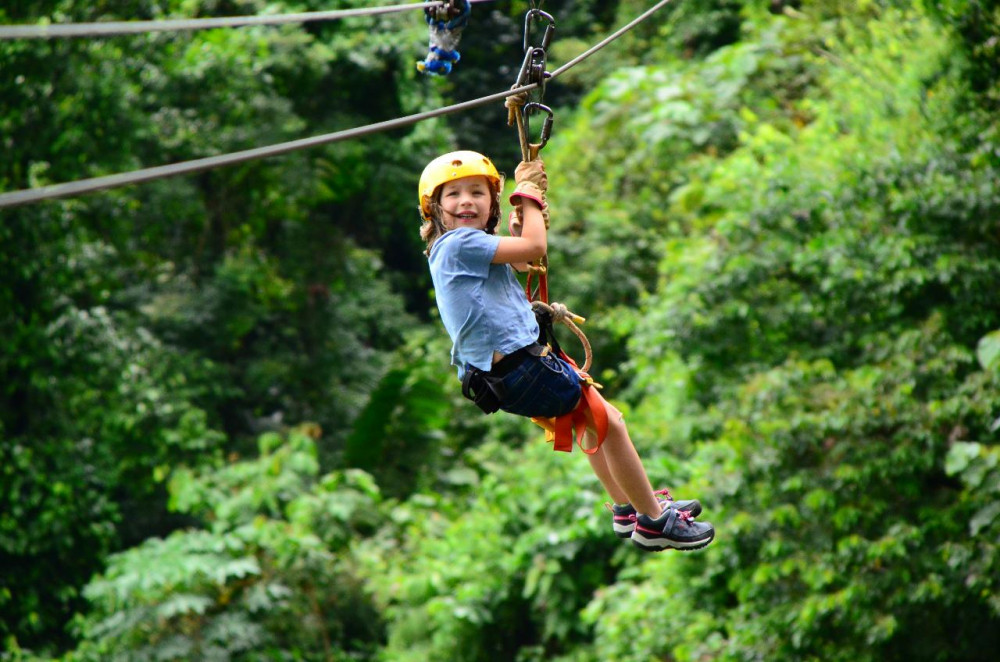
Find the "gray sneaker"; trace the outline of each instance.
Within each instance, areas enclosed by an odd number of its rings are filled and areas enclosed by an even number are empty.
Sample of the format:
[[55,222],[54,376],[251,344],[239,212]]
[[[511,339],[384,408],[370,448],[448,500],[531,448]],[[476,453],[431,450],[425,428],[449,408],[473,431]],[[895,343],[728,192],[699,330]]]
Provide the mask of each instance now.
[[663,512],[659,518],[655,519],[639,514],[636,519],[636,525],[631,537],[632,543],[645,551],[662,551],[670,548],[687,551],[704,548],[713,541],[715,533],[714,527],[709,523],[696,521],[688,512],[668,507]]
[[[613,529],[616,536],[623,539],[631,537],[636,525],[637,512],[631,504],[618,505],[614,504],[608,504],[613,515]],[[702,512],[702,507],[699,501],[695,499],[690,500],[674,501],[668,489],[663,489],[655,492],[664,507],[687,511],[694,518]]]

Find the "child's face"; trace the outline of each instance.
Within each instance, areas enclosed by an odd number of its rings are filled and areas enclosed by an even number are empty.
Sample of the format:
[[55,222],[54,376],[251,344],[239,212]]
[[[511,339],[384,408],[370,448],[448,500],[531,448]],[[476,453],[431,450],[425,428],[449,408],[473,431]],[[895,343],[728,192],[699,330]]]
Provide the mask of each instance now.
[[492,196],[488,180],[485,176],[475,175],[447,182],[442,187],[440,205],[443,212],[442,222],[447,231],[461,227],[471,227],[482,230],[486,228],[489,218],[492,202]]

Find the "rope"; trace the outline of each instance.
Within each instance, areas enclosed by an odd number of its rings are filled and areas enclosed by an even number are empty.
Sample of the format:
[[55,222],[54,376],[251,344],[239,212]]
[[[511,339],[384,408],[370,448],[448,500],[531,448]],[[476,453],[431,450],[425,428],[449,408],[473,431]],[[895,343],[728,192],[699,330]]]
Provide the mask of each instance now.
[[[473,108],[536,89],[538,83],[531,83],[520,87],[429,111],[365,126],[279,144],[129,172],[98,177],[0,194],[0,209],[50,199],[66,197],[209,169],[277,155],[407,126],[424,120]],[[656,10],[667,4],[671,0],[664,0],[619,30],[553,72],[550,78],[555,78],[599,50],[647,18]],[[423,3],[406,6],[424,7]]]
[[[255,25],[275,25],[332,20],[354,17],[386,14],[415,9],[424,9],[430,6],[447,6],[446,2],[425,3],[420,2],[376,7],[284,14],[184,19],[172,19],[141,21],[109,21],[105,22],[31,25],[0,25],[0,40],[87,37],[97,37],[167,31],[181,31],[250,26]],[[468,0],[473,3],[488,2],[493,0]]]
[[[566,306],[560,303],[548,303],[547,270],[548,261],[546,255],[540,258],[537,265],[529,263],[528,290],[527,294],[532,301],[533,310],[541,309],[549,313],[553,322],[563,322],[578,338],[584,347],[586,358],[581,372],[588,373],[592,362],[592,348],[588,339],[576,324],[585,322],[583,318],[569,311]],[[526,130],[523,109],[527,102],[527,92],[509,96],[504,105],[508,108],[508,125],[517,124],[520,145],[523,161],[535,160],[542,145],[531,144]],[[555,78],[600,50],[629,31],[670,2],[670,0],[662,0],[655,5],[601,41],[549,74],[544,75],[549,78]],[[535,299],[530,290],[533,275],[538,275],[539,280],[538,293],[539,298]]]
[[533,311],[541,310],[550,315],[553,323],[560,322],[567,326],[580,340],[585,350],[585,361],[581,368],[582,372],[587,373],[591,367],[593,355],[591,345],[584,333],[576,326],[585,322],[585,318],[573,313],[563,304],[557,302],[547,303],[540,301],[532,301],[532,307]]
[[[518,131],[520,147],[523,161],[531,161],[538,158],[539,146],[529,143],[524,117],[523,108],[528,102],[528,93],[524,91],[507,97],[505,104],[508,110],[508,126],[516,122]],[[547,301],[548,295],[546,277],[548,269],[548,255],[543,255],[537,260],[526,265],[529,272],[528,289],[528,299],[534,299],[531,290],[532,275],[537,275],[539,279],[538,286],[538,295],[542,301]],[[550,224],[548,212],[544,212],[545,229],[548,230]]]
[[462,33],[467,26],[471,12],[471,3],[467,0],[454,0],[454,2],[432,11],[430,4],[425,10],[425,17],[429,30],[428,53],[424,60],[416,63],[418,71],[430,75],[447,75],[452,71],[453,65],[459,61],[461,56],[457,49]]
[[[508,126],[517,124],[521,152],[523,161],[528,161],[533,160],[530,151],[530,146],[526,134],[523,116],[523,107],[528,101],[528,94],[525,92],[519,92],[508,97],[505,102],[505,106],[508,110]],[[516,85],[512,89],[516,89]]]

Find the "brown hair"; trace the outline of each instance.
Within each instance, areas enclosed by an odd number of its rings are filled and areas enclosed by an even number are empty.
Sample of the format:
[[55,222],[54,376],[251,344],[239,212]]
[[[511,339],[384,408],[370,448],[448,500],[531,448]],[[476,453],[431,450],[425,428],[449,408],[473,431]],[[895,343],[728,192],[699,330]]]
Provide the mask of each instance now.
[[[440,199],[444,184],[441,184],[434,191],[429,205],[431,220],[425,220],[422,224],[420,230],[421,239],[426,242],[425,255],[429,255],[434,242],[446,232],[442,220],[442,212],[440,204]],[[484,230],[487,234],[494,235],[499,224],[501,214],[500,197],[503,186],[503,177],[501,175],[499,186],[495,187],[493,181],[487,177],[487,182],[491,192],[491,206],[490,215]]]

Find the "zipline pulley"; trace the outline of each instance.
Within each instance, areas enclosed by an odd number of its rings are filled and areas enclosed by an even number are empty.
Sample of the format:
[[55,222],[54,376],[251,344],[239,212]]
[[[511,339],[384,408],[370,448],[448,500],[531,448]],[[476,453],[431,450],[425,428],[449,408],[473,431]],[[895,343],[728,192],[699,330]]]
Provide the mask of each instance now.
[[[552,75],[546,71],[547,57],[547,52],[554,34],[555,26],[555,20],[551,15],[537,8],[533,8],[526,12],[523,37],[523,48],[525,56],[515,85],[520,86],[536,84],[539,90],[538,100],[544,96],[545,81]],[[547,23],[540,46],[531,46],[531,26],[533,19],[537,20],[542,17]]]
[[[517,124],[523,161],[528,161],[536,159],[539,151],[549,141],[553,120],[552,110],[540,103],[544,96],[546,80],[552,76],[546,69],[547,61],[547,50],[551,43],[555,29],[555,20],[553,16],[533,6],[525,15],[523,39],[524,58],[514,86],[519,87],[535,84],[537,100],[529,103],[529,96],[528,92],[509,97],[505,103],[508,109],[508,125]],[[548,116],[543,125],[540,143],[531,144],[528,139],[527,114],[536,109],[546,112]],[[532,22],[546,21],[546,26],[541,38],[540,45],[532,45]]]
[[540,91],[539,98],[543,97],[545,83],[550,74],[546,71],[547,57],[546,49],[541,48],[530,48],[526,53],[516,83],[517,87],[533,84],[537,84]]

